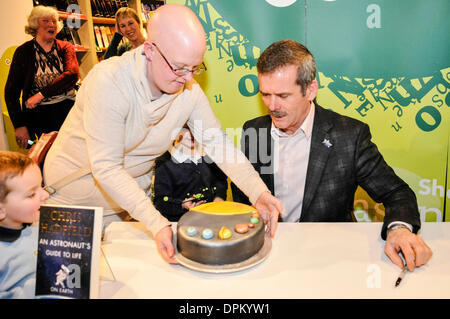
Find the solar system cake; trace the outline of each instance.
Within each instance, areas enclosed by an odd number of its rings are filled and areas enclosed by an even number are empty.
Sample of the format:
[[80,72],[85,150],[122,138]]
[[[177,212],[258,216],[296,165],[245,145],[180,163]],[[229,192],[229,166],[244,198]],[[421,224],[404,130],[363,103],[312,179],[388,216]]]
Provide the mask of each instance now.
[[202,264],[213,265],[218,265],[233,264],[241,262],[253,256],[261,249],[264,244],[264,222],[255,208],[244,204],[226,201],[212,202],[200,205],[193,208],[181,217],[177,226],[177,244],[178,252],[188,259]]

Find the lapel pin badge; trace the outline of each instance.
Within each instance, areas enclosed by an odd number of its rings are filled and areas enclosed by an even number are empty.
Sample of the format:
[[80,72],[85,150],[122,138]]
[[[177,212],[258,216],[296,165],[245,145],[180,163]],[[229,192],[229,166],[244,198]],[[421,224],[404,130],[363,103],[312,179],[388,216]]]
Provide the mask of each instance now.
[[322,142],[322,144],[323,144],[328,148],[329,148],[333,145],[331,143],[328,139],[324,139]]

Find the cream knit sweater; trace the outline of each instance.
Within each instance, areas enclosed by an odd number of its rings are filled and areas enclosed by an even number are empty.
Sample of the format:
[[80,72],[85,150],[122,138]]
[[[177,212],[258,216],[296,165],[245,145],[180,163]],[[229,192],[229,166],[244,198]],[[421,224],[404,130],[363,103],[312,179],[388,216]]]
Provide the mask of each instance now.
[[146,60],[143,54],[143,45],[126,53],[120,57],[114,57],[100,63],[93,68],[85,79],[77,95],[76,101],[47,156],[44,167],[44,180],[46,185],[52,184],[75,170],[89,166],[92,173],[60,189],[46,203],[99,206],[104,207],[106,215],[125,210],[134,218],[144,223],[154,235],[170,223],[154,207],[148,196],[154,160],[169,148],[186,121],[196,140],[200,142],[206,152],[235,184],[255,203],[261,193],[268,190],[253,167],[225,134],[213,112],[203,91],[195,81],[186,84],[184,88],[175,94],[165,94],[154,100],[150,91],[146,74]]

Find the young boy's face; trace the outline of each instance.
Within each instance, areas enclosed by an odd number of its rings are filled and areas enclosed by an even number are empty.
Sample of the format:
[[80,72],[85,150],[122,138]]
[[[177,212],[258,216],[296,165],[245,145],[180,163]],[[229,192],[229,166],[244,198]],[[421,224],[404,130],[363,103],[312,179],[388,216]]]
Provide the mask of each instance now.
[[36,165],[28,166],[21,176],[17,176],[7,181],[7,186],[10,191],[3,202],[0,203],[0,226],[11,228],[20,229],[23,223],[31,223],[38,220],[39,214],[39,209],[42,202],[48,198],[48,193],[42,189],[41,184],[42,181],[40,169]]
[[180,131],[180,135],[181,141],[180,139],[180,144],[185,146],[189,149],[194,149],[195,145],[194,137],[193,136],[190,130],[184,128]]

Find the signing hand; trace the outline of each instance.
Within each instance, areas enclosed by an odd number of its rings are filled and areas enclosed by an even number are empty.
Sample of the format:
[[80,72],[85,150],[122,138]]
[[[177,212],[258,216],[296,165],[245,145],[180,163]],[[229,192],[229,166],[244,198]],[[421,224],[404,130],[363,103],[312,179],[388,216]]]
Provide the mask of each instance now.
[[433,254],[431,250],[423,240],[422,238],[405,228],[396,228],[398,229],[388,230],[388,232],[385,247],[385,253],[391,260],[395,264],[400,268],[403,269],[404,265],[399,254],[401,251],[405,259],[408,270],[412,272],[415,267],[419,267],[425,264],[429,261]]
[[162,258],[167,262],[171,264],[178,264],[178,261],[174,258],[175,250],[172,241],[172,230],[171,226],[167,226],[162,229],[156,234],[155,238],[157,249]]
[[254,205],[260,214],[268,228],[271,237],[274,237],[276,230],[279,216],[282,210],[283,210],[281,201],[266,191],[261,194]]

